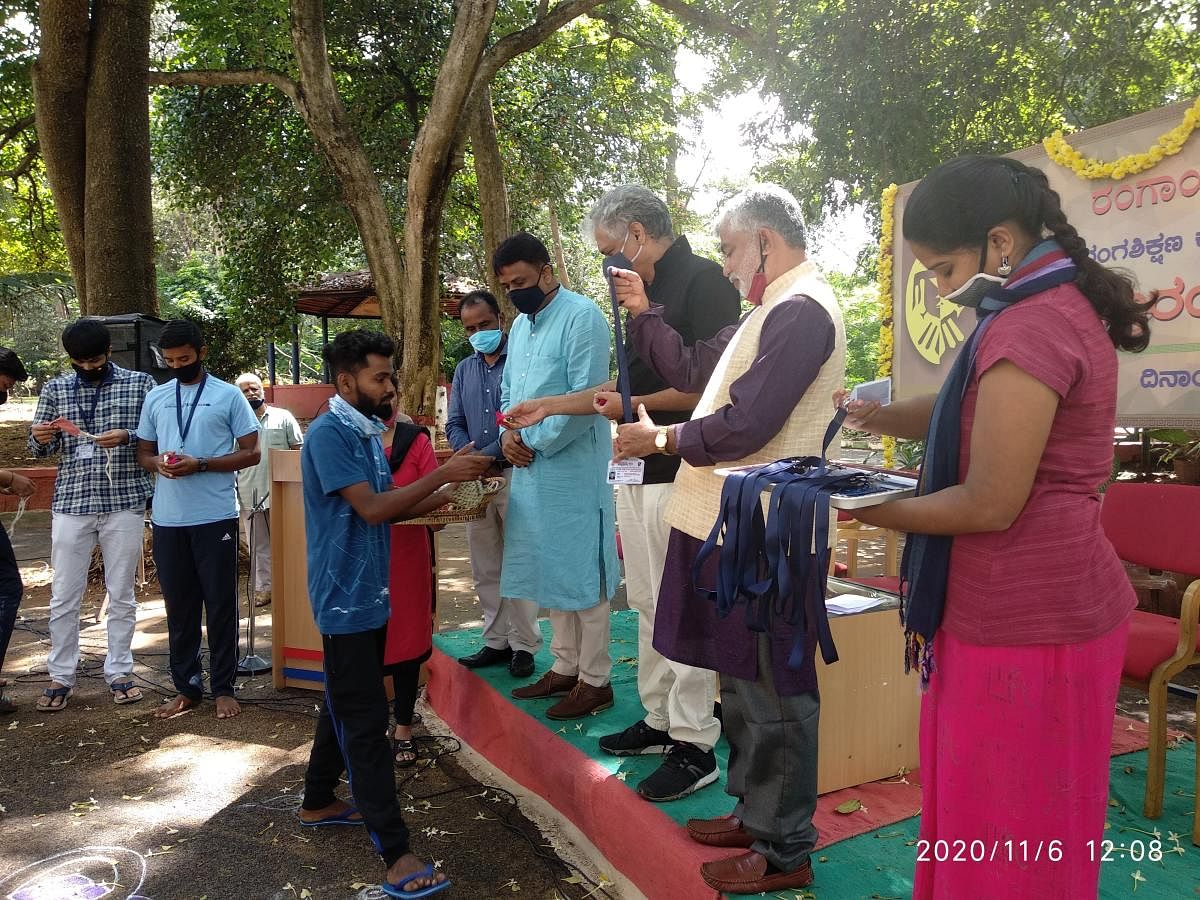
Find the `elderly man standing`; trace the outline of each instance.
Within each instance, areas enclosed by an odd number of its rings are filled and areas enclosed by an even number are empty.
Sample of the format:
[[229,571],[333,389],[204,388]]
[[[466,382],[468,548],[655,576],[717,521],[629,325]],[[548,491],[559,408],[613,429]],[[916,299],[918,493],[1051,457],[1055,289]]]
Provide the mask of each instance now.
[[[721,730],[712,708],[717,683],[714,672],[671,661],[653,647],[655,612],[670,531],[663,515],[679,465],[678,456],[647,455],[641,484],[624,484],[617,491],[617,516],[624,552],[626,588],[629,605],[639,613],[638,692],[646,715],[620,732],[600,737],[600,749],[616,756],[666,754],[662,765],[637,785],[638,794],[651,801],[676,800],[718,780],[719,774],[713,749]],[[737,321],[740,309],[738,293],[716,263],[693,254],[686,236],[675,236],[667,204],[644,186],[629,184],[614,188],[598,200],[584,223],[602,256],[624,253],[643,280],[651,301],[661,307],[663,319],[689,347]],[[632,346],[628,354],[629,383],[635,406],[642,403],[662,423],[686,422],[700,395],[681,392],[668,386]],[[604,389],[531,401],[509,410],[509,415],[528,423],[552,414],[590,414],[596,411],[616,420],[622,417],[621,395]]]
[[[574,719],[612,706],[609,604],[620,578],[615,541],[613,498],[605,477],[612,446],[608,422],[598,415],[584,417],[554,416],[532,427],[505,431],[500,440],[505,457],[514,465],[505,533],[501,596],[532,601],[551,610],[553,666],[536,683],[511,692],[517,700],[566,696],[546,712],[551,719]],[[608,377],[609,331],[603,315],[592,301],[563,287],[554,276],[546,246],[530,234],[519,234],[505,240],[494,253],[493,268],[520,315],[512,326],[502,384],[502,408],[530,398],[580,391]]]
[[271,603],[271,571],[269,509],[271,480],[270,473],[270,449],[299,449],[304,442],[299,424],[291,411],[266,404],[262,381],[256,373],[247,372],[237,377],[235,384],[242,392],[257,417],[261,458],[257,464],[237,472],[237,490],[240,518],[250,556],[255,607],[265,607]]
[[692,563],[717,518],[722,484],[715,466],[759,464],[791,456],[820,455],[828,416],[826,398],[842,383],[845,354],[844,330],[837,302],[825,279],[806,255],[806,232],[798,203],[786,190],[758,185],[731,198],[718,224],[725,274],[755,308],[739,324],[689,348],[664,319],[662,308],[651,307],[637,272],[618,271],[618,294],[633,319],[629,332],[639,354],[670,384],[681,391],[703,391],[690,422],[659,427],[642,408],[638,422],[620,427],[617,445],[619,459],[661,452],[683,457],[665,518],[672,527],[656,616],[654,646],[667,658],[720,672],[724,725],[731,749],[727,791],[738,800],[731,816],[688,822],[689,836],[707,845],[746,848],[746,853],[701,865],[702,876],[716,891],[752,894],[805,887],[814,879],[809,857],[818,836],[812,822],[817,797],[817,735],[819,711],[813,636],[807,636],[804,660],[797,670],[786,664],[795,638],[786,621],[774,620],[768,634],[750,631],[740,613],[718,619],[713,603],[698,597],[692,581]]

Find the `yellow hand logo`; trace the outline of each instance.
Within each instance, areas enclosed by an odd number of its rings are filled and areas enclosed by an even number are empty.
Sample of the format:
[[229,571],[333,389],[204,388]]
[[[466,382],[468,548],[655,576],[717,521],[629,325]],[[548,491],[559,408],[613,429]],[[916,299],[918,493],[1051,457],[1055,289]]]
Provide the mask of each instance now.
[[[909,341],[922,357],[933,365],[938,365],[946,353],[959,345],[965,339],[957,321],[966,308],[952,302],[939,298],[934,276],[918,262],[914,262],[910,270],[905,288],[904,307],[904,318]],[[936,308],[936,312],[930,310],[931,300]]]

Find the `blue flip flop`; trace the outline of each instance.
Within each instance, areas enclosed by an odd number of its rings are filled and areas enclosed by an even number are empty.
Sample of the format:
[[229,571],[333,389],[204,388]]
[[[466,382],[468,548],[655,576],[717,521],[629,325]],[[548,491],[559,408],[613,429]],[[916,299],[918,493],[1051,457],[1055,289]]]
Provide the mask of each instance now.
[[365,820],[361,818],[355,819],[350,817],[358,812],[355,807],[350,807],[346,812],[314,821],[306,821],[300,818],[297,813],[297,818],[301,825],[305,827],[346,826],[364,826]]
[[411,874],[401,879],[396,885],[386,881],[379,886],[386,895],[403,900],[415,900],[433,895],[450,887],[452,882],[448,879],[430,886],[412,891],[404,891],[401,886],[417,879],[435,876],[435,869],[433,865],[427,865],[421,870]]

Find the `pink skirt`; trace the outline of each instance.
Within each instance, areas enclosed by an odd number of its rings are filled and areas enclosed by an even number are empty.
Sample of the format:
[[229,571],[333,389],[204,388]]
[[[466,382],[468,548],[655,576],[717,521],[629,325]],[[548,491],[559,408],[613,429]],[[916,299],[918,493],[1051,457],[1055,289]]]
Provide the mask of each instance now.
[[934,639],[935,672],[921,706],[920,756],[923,798],[913,896],[922,900],[1001,896],[1027,898],[1096,898],[1103,830],[1107,806],[1113,718],[1129,627],[1128,619],[1108,634],[1084,643],[1064,645],[978,646],[962,642],[941,628]]

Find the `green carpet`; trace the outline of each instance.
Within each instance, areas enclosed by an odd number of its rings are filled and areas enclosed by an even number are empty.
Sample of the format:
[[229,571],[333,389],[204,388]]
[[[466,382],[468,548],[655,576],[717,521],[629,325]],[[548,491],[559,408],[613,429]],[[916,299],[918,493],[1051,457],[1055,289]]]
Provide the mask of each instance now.
[[[581,722],[558,723],[546,718],[543,713],[558,700],[512,701],[518,707],[539,718],[547,727],[633,787],[658,767],[662,757],[654,756],[617,758],[598,751],[597,740],[602,736],[619,731],[645,717],[637,693],[637,612],[627,610],[612,613],[611,621],[613,669],[611,679],[614,690],[614,706]],[[727,815],[734,801],[724,791],[729,747],[722,737],[714,749],[722,775],[717,787],[710,787],[681,800],[661,805],[661,810],[682,825],[691,817],[705,818]],[[468,655],[483,646],[479,629],[463,629],[434,635],[434,646],[452,658]],[[503,666],[490,666],[475,671],[505,697],[514,688],[528,684],[531,679],[514,679]],[[540,676],[554,662],[549,650],[550,626],[546,620],[540,620],[544,641],[542,650],[535,657],[536,675]]]
[[[1200,896],[1200,849],[1190,844],[1191,825],[1195,799],[1195,747],[1188,742],[1168,754],[1166,792],[1163,816],[1154,822],[1140,817],[1145,779],[1146,755],[1145,751],[1112,757],[1109,816],[1104,837],[1116,844],[1151,840],[1158,830],[1165,851],[1178,846],[1183,852],[1165,852],[1162,861],[1134,861],[1118,851],[1102,867],[1100,897],[1163,900]],[[910,897],[918,820],[917,816],[823,848],[814,858],[815,884],[807,893],[784,892],[770,896],[792,900],[805,896],[828,900],[878,900]],[[595,741],[601,736],[621,729],[643,717],[636,688],[637,620],[635,612],[623,611],[612,615],[614,707],[581,723],[555,723],[541,715],[555,700],[513,701],[541,719],[561,737],[633,785],[657,766],[658,757],[615,758],[599,752]],[[724,776],[720,789],[709,788],[682,800],[659,806],[662,811],[681,824],[689,818],[724,815],[730,810],[731,799],[723,792]],[[435,646],[451,657],[469,654],[483,646],[479,630],[461,630],[434,635]],[[512,678],[504,667],[490,667],[476,672],[504,694],[529,680]],[[541,622],[546,644],[535,660],[539,674],[551,665],[548,622]],[[728,747],[723,738],[715,748],[722,774],[726,769]],[[1142,881],[1134,881],[1134,872],[1141,874]]]

